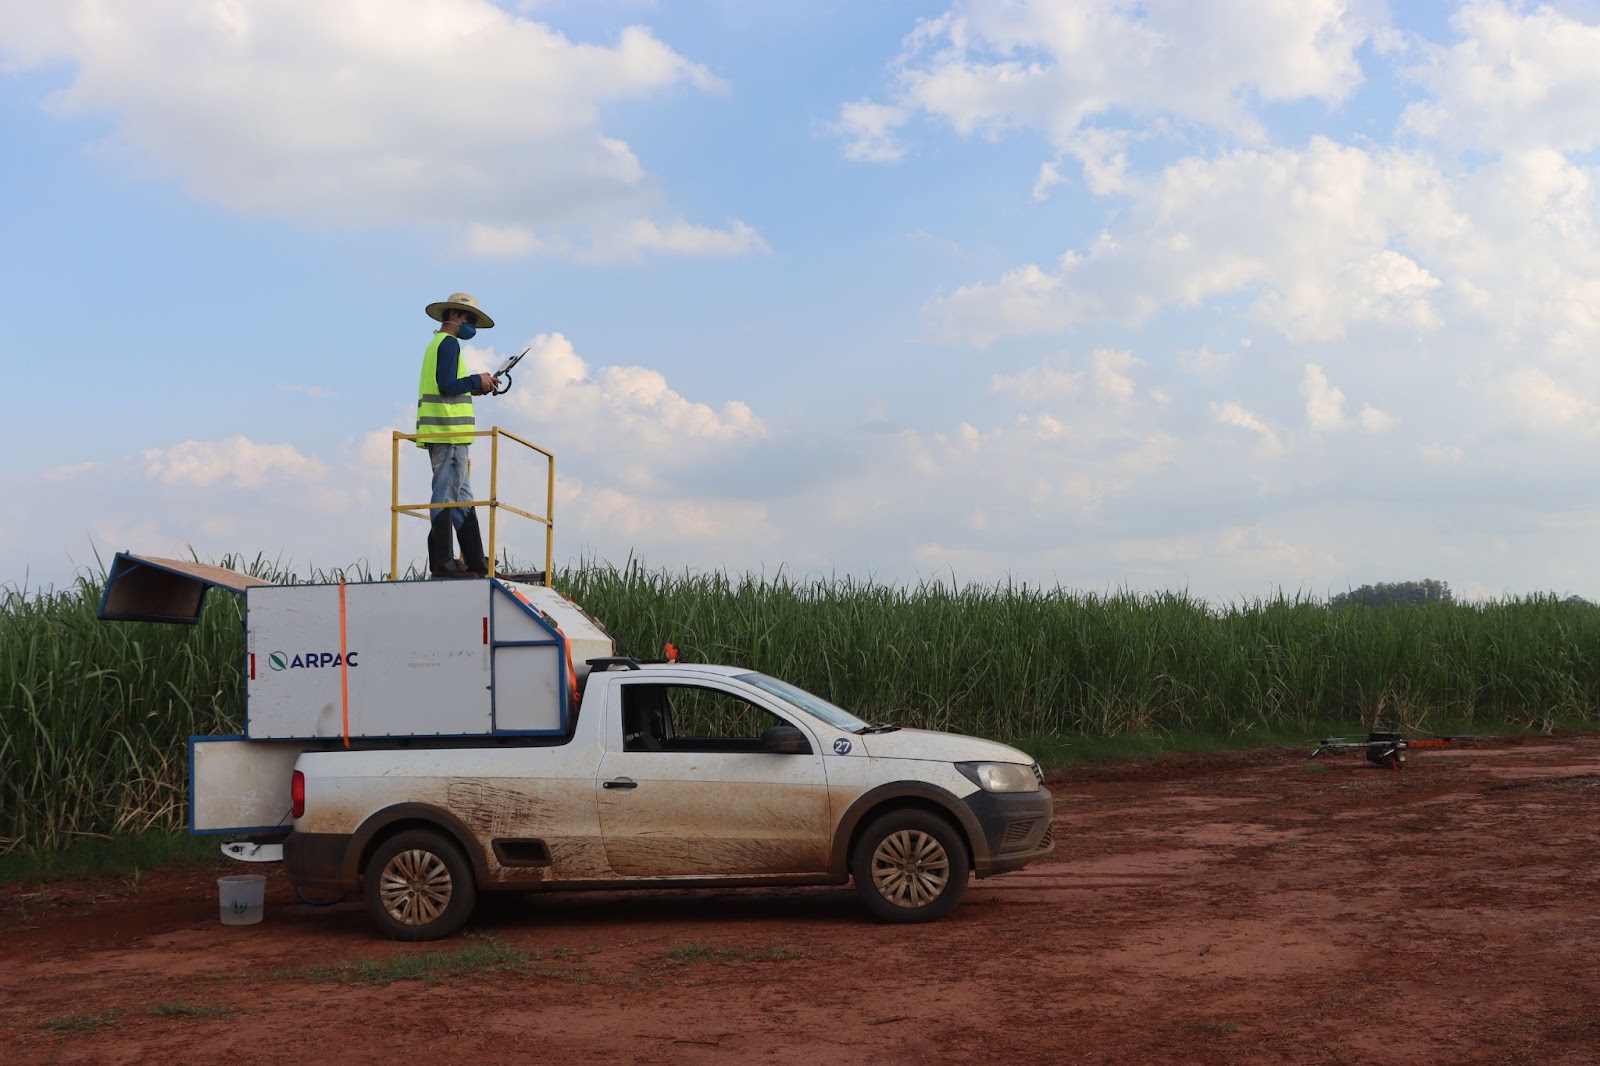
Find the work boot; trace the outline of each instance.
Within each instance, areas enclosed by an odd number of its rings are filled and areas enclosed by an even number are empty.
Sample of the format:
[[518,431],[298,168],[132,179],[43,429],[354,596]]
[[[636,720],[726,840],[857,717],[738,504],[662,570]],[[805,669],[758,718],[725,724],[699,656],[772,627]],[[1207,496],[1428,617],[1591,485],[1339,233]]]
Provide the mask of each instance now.
[[467,570],[479,577],[487,577],[488,565],[474,508],[468,509],[466,515],[457,531],[457,536],[461,550],[462,560]]
[[432,576],[449,576],[454,569],[455,561],[452,550],[452,523],[448,509],[433,511],[427,540],[429,571]]

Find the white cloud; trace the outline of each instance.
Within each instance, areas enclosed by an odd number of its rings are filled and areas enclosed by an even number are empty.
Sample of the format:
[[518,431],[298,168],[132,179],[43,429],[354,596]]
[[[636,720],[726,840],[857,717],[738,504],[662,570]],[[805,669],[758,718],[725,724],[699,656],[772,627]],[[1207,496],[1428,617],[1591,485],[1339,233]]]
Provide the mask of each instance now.
[[727,228],[722,230],[693,225],[680,220],[662,224],[650,219],[638,219],[626,225],[597,235],[584,257],[601,261],[638,259],[649,253],[665,253],[691,256],[732,257],[769,250],[767,244],[751,227],[737,220],[730,220]]
[[1053,332],[1081,322],[1108,320],[1136,323],[1163,307],[1195,307],[1215,298],[1244,293],[1256,295],[1250,311],[1291,339],[1335,340],[1357,324],[1374,323],[1416,331],[1435,328],[1440,322],[1429,300],[1442,282],[1389,244],[1393,241],[1459,231],[1462,223],[1439,177],[1424,161],[1393,151],[1367,151],[1315,136],[1306,149],[1236,150],[1213,159],[1185,158],[1154,175],[1128,178],[1131,205],[1118,230],[1101,232],[1084,251],[1063,254],[1052,273],[1032,264],[1006,272],[996,282],[971,284],[933,302],[928,310],[948,335],[984,346],[1003,336]]
[[1176,355],[1178,364],[1193,373],[1206,376],[1215,375],[1234,361],[1237,356],[1232,352],[1213,352],[1208,346],[1202,346],[1196,349],[1180,349]]
[[1387,432],[1400,423],[1398,418],[1369,404],[1363,404],[1359,416],[1359,420],[1362,426],[1370,432],[1377,433]]
[[567,240],[542,238],[524,226],[490,226],[475,222],[467,225],[463,235],[454,248],[460,255],[496,258],[516,258],[534,254],[563,252],[571,248]]
[[137,5],[60,0],[49,4],[0,6],[0,61],[21,70],[71,62],[71,81],[47,100],[48,110],[64,118],[110,115],[114,132],[100,149],[178,179],[195,195],[240,212],[341,223],[442,227],[459,233],[458,249],[472,254],[513,255],[586,247],[591,236],[656,228],[631,240],[638,250],[726,255],[755,249],[760,241],[740,222],[720,232],[653,218],[659,192],[630,148],[601,129],[603,109],[659,96],[678,85],[715,93],[723,83],[640,26],[628,27],[607,45],[573,41],[544,23],[506,11],[486,0],[243,0],[197,5],[185,0],[142,0]]
[[1499,152],[1537,148],[1588,150],[1600,145],[1600,126],[1593,117],[1600,108],[1600,26],[1584,22],[1545,3],[1535,7],[1498,0],[1468,0],[1450,18],[1460,39],[1449,46],[1420,41],[1422,62],[1408,73],[1432,95],[1407,107],[1402,119],[1402,128],[1457,148],[1478,148]]
[[967,340],[979,347],[987,347],[1003,336],[1048,333],[1060,330],[1089,314],[1089,302],[1065,284],[1065,275],[1077,265],[1078,258],[1069,254],[1062,259],[1063,274],[1052,276],[1033,263],[1005,273],[995,285],[975,284],[959,288],[949,296],[938,298],[929,304],[927,312],[942,323],[946,335]]
[[566,441],[589,437],[591,447],[625,450],[644,449],[693,450],[762,438],[767,428],[746,403],[730,399],[717,408],[687,399],[669,386],[663,373],[643,367],[607,366],[592,370],[563,334],[555,333],[535,336],[529,354],[515,372],[515,385],[505,401],[536,425]]
[[1180,536],[1176,537],[1135,537],[1121,539],[1110,546],[1109,555],[1119,563],[1162,564],[1193,562],[1205,558],[1212,545],[1206,544],[1206,538],[1198,536]]
[[1096,386],[1100,393],[1113,401],[1125,403],[1133,398],[1135,391],[1135,382],[1124,372],[1144,364],[1130,352],[1103,348],[1092,353],[1093,375]]
[[1446,465],[1458,465],[1464,461],[1465,454],[1462,448],[1456,445],[1439,442],[1429,442],[1418,445],[1418,452],[1425,461],[1431,464]]
[[522,226],[494,227],[471,224],[455,249],[459,254],[492,257],[518,257],[534,254],[567,254],[591,262],[636,261],[653,254],[725,258],[769,251],[766,241],[751,227],[735,218],[724,230],[696,225],[678,219],[662,222],[647,218],[637,218],[619,225],[596,226],[579,243],[561,236],[545,238]]
[[1131,131],[1085,128],[1075,132],[1061,145],[1063,153],[1077,159],[1083,170],[1088,189],[1097,196],[1117,195],[1126,192],[1129,187],[1127,148],[1131,140],[1148,138],[1149,134],[1139,135]]
[[777,531],[762,504],[748,501],[698,501],[631,495],[610,488],[582,491],[574,501],[578,513],[574,520],[584,527],[605,531],[609,537],[647,541],[664,549],[690,541],[702,548],[710,544],[747,550],[775,540]]
[[1032,198],[1036,203],[1047,199],[1051,188],[1063,183],[1064,179],[1059,170],[1059,160],[1052,160],[1041,164],[1032,191]]
[[1256,435],[1259,439],[1264,454],[1271,455],[1281,454],[1285,449],[1276,432],[1258,416],[1237,403],[1232,402],[1220,403],[1212,403],[1210,408],[1213,418],[1220,423],[1236,427]]
[[1409,326],[1419,331],[1432,330],[1440,325],[1440,318],[1429,301],[1429,293],[1442,285],[1438,279],[1405,255],[1386,248],[1375,252],[1362,261],[1350,264],[1345,269],[1346,278],[1342,290],[1348,302],[1339,315],[1343,321],[1370,321],[1399,326]]
[[1362,0],[1219,0],[1201,5],[1185,0],[1086,0],[1068,5],[1050,0],[965,0],[940,16],[919,22],[896,61],[891,104],[860,101],[844,106],[839,125],[851,157],[884,161],[900,157],[899,146],[882,147],[884,134],[914,111],[933,116],[963,135],[994,136],[1019,127],[1043,131],[1062,150],[1074,149],[1077,135],[1096,121],[1106,125],[1121,115],[1170,116],[1254,138],[1261,134],[1248,101],[1343,100],[1362,80],[1356,49],[1384,25],[1380,5]]
[[1138,388],[1130,372],[1144,365],[1144,361],[1125,350],[1098,348],[1091,353],[1087,372],[1067,369],[1066,360],[1061,358],[1026,368],[1014,374],[992,376],[990,389],[993,394],[1006,398],[1022,407],[1058,406],[1082,396],[1086,379],[1098,396],[1117,404],[1125,404],[1134,399]]
[[1576,425],[1595,429],[1600,422],[1600,404],[1558,384],[1544,371],[1532,368],[1524,368],[1507,375],[1503,382],[1504,394],[1510,407],[1522,418],[1528,428],[1537,430]]
[[1218,537],[1218,546],[1222,553],[1250,559],[1249,570],[1261,574],[1293,573],[1301,576],[1301,580],[1328,581],[1337,571],[1338,559],[1331,551],[1273,536],[1261,525],[1228,528]]
[[91,460],[79,463],[53,467],[45,469],[41,476],[47,482],[61,482],[73,480],[99,473],[107,468],[104,462]]
[[1306,417],[1313,430],[1327,430],[1339,428],[1344,423],[1343,407],[1344,395],[1342,391],[1331,384],[1322,368],[1314,363],[1306,363],[1300,391],[1306,400]]
[[1058,403],[1076,396],[1081,392],[1084,374],[1056,365],[1045,364],[1027,368],[1012,375],[995,375],[991,380],[991,390],[995,395],[1004,397],[1024,407]]
[[208,442],[191,440],[167,447],[146,449],[141,454],[147,476],[166,485],[207,487],[221,483],[244,488],[258,488],[270,482],[301,481],[320,478],[327,472],[321,460],[302,454],[291,444],[258,443],[243,436],[234,436],[220,441]]
[[867,101],[857,101],[842,105],[839,120],[833,127],[834,132],[848,141],[845,150],[846,157],[858,161],[884,163],[897,161],[903,157],[905,151],[895,138],[895,132],[909,117],[903,108],[887,106]]
[[[1263,523],[1249,526],[1226,525],[1199,533],[1174,537],[1130,538],[1116,542],[1109,547],[1110,556],[1136,571],[1165,570],[1173,564],[1220,563],[1235,573],[1296,574],[1299,582],[1328,581],[1337,571],[1339,560],[1332,552],[1304,543],[1296,543],[1283,536],[1276,536]],[[1238,591],[1270,594],[1272,583],[1269,579],[1262,588]]]

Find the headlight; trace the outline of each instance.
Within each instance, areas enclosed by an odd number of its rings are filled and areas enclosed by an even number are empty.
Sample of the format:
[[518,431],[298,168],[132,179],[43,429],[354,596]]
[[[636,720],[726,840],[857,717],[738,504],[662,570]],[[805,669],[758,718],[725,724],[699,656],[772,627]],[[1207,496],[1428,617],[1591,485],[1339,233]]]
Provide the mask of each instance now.
[[1039,787],[1031,766],[1026,764],[970,762],[956,764],[957,769],[966,777],[985,791],[1000,793],[1033,792]]

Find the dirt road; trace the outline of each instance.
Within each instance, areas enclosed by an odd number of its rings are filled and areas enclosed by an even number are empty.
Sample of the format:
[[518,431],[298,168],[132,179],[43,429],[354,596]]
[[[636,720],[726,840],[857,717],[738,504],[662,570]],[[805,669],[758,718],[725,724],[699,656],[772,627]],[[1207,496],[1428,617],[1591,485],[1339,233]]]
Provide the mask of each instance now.
[[[893,1063],[1600,1063],[1600,737],[1590,735],[1415,754],[1401,773],[1366,767],[1355,755],[1311,762],[1295,751],[1113,764],[1055,773],[1057,858],[974,886],[953,916],[933,925],[894,928],[865,921],[848,889],[537,896],[490,900],[462,939],[426,946],[373,941],[358,903],[323,909],[298,904],[279,874],[270,882],[266,922],[242,929],[217,923],[214,872],[145,872],[141,877],[0,887],[0,1044],[7,1062],[220,1062]],[[450,964],[463,972],[385,983],[400,962]]]

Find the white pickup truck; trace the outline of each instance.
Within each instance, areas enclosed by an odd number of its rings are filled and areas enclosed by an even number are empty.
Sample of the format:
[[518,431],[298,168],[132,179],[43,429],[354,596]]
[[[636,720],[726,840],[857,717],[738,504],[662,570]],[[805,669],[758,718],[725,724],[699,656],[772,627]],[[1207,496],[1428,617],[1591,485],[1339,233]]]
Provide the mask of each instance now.
[[452,935],[469,919],[479,891],[842,884],[851,879],[868,910],[882,920],[908,922],[937,919],[958,904],[969,879],[1013,871],[1053,851],[1051,796],[1033,759],[1017,749],[977,738],[868,723],[801,689],[760,673],[724,666],[649,664],[617,658],[593,662],[570,736],[503,744],[300,753],[293,770],[293,829],[282,846],[288,880],[307,889],[360,890],[376,928],[394,939],[425,940]]
[[190,738],[190,830],[233,838],[223,853],[250,862],[284,860],[289,881],[309,889],[360,890],[377,928],[396,939],[425,940],[451,935],[468,920],[479,891],[854,883],[869,911],[890,922],[934,920],[956,906],[969,880],[1015,870],[1053,851],[1051,797],[1032,758],[1017,749],[975,738],[869,723],[790,684],[738,667],[656,663],[615,656],[615,644],[596,619],[548,585],[505,579],[365,582],[282,586],[211,565],[122,552],[113,561],[99,613],[106,620],[195,624],[211,587],[241,594],[245,618],[243,733]]

